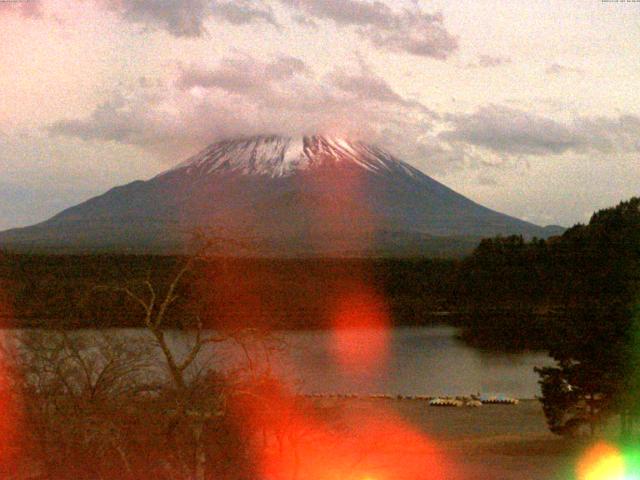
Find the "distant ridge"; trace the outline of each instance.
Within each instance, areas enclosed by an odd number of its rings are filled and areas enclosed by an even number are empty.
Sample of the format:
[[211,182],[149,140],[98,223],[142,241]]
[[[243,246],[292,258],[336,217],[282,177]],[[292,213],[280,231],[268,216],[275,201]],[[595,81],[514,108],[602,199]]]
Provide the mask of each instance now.
[[382,149],[362,142],[324,136],[290,137],[271,135],[242,138],[214,143],[189,159],[147,181],[137,181],[116,188],[68,209],[37,225],[0,232],[0,247],[12,250],[71,252],[116,251],[155,253],[183,252],[191,231],[201,228],[227,240],[241,241],[247,248],[237,249],[228,241],[220,253],[265,256],[360,256],[455,255],[470,251],[481,237],[513,234],[544,238],[562,233],[562,227],[541,227],[486,208],[457,193]]

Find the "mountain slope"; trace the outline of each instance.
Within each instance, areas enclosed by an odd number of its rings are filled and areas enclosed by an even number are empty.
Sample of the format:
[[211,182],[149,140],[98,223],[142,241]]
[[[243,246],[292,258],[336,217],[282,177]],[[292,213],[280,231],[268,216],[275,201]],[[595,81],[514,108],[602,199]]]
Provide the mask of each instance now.
[[346,254],[351,255],[428,253],[429,246],[446,244],[443,237],[457,237],[461,249],[470,249],[479,237],[507,234],[544,237],[558,233],[488,209],[464,197],[379,148],[367,144],[320,136],[293,138],[277,136],[260,136],[216,143],[171,169],[147,181],[138,181],[118,187],[62,212],[43,223],[0,233],[0,246],[24,249],[53,248],[65,250],[113,249],[139,251],[178,251],[194,228],[212,229],[218,236],[249,241],[249,254],[266,255]]

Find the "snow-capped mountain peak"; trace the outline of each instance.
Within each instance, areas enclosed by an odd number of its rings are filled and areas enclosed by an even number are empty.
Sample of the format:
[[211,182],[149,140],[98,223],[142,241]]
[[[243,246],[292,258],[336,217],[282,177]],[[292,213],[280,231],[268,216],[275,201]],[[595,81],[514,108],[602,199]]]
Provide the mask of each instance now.
[[[463,245],[470,251],[476,244],[474,238],[498,235],[519,234],[543,238],[556,232],[499,213],[477,204],[379,148],[362,142],[327,136],[288,137],[278,136],[258,136],[218,142],[170,170],[151,179],[120,186],[63,211],[45,222],[29,227],[0,232],[0,246],[32,249],[39,246],[80,251],[122,248],[145,252],[182,252],[193,229],[215,232],[215,236],[255,245],[255,256],[339,255],[421,255]],[[454,242],[444,237],[456,237]]]
[[245,175],[257,175],[275,178],[290,176],[299,171],[306,170],[329,163],[356,165],[373,173],[381,173],[401,170],[403,174],[415,175],[418,171],[379,148],[357,141],[348,140],[343,138],[317,135],[313,136],[290,137],[272,135],[226,140],[215,143],[165,173],[180,171],[189,175],[210,175],[234,172]]

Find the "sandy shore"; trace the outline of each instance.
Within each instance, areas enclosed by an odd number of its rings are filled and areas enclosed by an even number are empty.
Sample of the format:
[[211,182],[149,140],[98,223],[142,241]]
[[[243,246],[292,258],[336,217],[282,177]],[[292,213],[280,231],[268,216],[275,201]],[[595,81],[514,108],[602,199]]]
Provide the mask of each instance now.
[[[548,431],[540,404],[537,400],[523,400],[516,406],[496,405],[484,405],[480,407],[431,407],[426,400],[358,399],[325,399],[313,400],[321,410],[340,412],[339,416],[348,423],[350,419],[360,419],[368,416],[401,418],[405,423],[438,446],[457,467],[459,474],[456,479],[518,480],[529,479],[535,480],[560,479],[565,480],[573,478],[574,467],[578,453],[584,448],[584,444],[571,442],[552,434]],[[350,425],[354,432],[358,426]]]

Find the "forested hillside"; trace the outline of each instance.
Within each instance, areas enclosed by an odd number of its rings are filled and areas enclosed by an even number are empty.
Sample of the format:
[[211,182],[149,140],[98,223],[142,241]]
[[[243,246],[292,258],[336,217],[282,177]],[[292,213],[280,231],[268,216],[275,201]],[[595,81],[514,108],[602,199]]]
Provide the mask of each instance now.
[[463,260],[459,268],[456,297],[470,312],[471,328],[467,333],[467,338],[481,345],[501,344],[507,347],[537,346],[547,349],[579,330],[602,331],[622,328],[620,322],[628,326],[628,319],[636,302],[640,284],[640,198],[634,198],[615,207],[596,212],[587,225],[575,225],[560,236],[545,240],[526,242],[520,237],[484,239],[471,256]]

